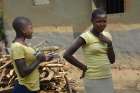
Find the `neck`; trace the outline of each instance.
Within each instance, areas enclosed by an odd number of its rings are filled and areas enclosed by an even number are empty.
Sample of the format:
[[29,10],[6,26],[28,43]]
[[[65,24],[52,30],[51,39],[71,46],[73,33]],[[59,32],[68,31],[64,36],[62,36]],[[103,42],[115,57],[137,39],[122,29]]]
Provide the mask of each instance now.
[[13,40],[24,44],[25,42],[25,37],[22,37],[16,36],[15,40]]
[[93,28],[91,31],[95,36],[99,36],[100,35],[100,31],[96,30],[98,29]]

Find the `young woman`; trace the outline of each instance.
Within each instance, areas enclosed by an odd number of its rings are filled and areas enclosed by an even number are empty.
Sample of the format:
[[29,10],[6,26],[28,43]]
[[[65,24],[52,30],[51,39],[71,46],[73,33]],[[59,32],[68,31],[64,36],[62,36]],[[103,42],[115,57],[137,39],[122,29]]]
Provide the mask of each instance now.
[[32,37],[33,30],[32,28],[32,24],[30,20],[28,18],[24,17],[18,17],[14,19],[13,24],[12,24],[14,29],[16,33],[16,37],[11,46],[11,56],[13,60],[13,63],[14,69],[17,75],[17,81],[15,85],[12,93],[37,93],[37,92],[40,88],[39,80],[39,76],[38,65],[42,62],[47,60],[48,61],[52,59],[52,56],[47,56],[46,58],[44,54],[42,54],[34,55],[36,54],[34,49],[26,44],[26,39],[31,39]]
[[[111,36],[109,32],[105,31],[105,29],[107,22],[107,17],[106,13],[102,10],[100,9],[96,9],[92,14],[91,21],[93,25],[93,28],[89,31],[85,32],[79,36],[65,52],[64,54],[64,58],[69,62],[83,71],[81,78],[85,76],[84,83],[85,81],[85,88],[87,93],[114,93],[112,81],[110,62],[112,65],[115,61],[115,55],[113,49]],[[85,61],[86,65],[83,64],[72,55],[81,47],[82,47],[85,59]]]

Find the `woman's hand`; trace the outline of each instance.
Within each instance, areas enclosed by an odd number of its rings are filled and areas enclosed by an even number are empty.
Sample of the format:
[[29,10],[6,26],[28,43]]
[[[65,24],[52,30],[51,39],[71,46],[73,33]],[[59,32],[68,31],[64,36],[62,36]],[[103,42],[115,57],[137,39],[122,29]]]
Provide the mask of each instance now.
[[41,53],[36,56],[36,57],[39,62],[43,62],[46,61],[46,57],[45,54]]
[[103,43],[107,43],[109,47],[110,46],[112,45],[112,41],[108,38],[102,34],[99,35],[99,40],[103,42]]
[[86,69],[87,71],[87,66],[84,66],[82,71],[83,71],[81,76],[80,79],[84,78],[85,77]]
[[48,54],[46,57],[46,61],[51,61],[54,57],[54,55],[52,54]]

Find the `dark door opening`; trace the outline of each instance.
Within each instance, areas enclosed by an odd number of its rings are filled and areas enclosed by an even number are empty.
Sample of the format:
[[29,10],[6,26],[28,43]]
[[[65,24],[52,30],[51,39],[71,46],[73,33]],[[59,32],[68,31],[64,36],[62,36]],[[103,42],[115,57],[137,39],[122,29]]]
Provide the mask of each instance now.
[[123,13],[124,11],[124,0],[105,0],[107,1],[106,4],[106,10],[108,14],[117,13]]
[[100,8],[106,11],[108,15],[109,14],[118,13],[123,13],[124,11],[124,0],[93,0],[93,1],[98,9],[99,8]]

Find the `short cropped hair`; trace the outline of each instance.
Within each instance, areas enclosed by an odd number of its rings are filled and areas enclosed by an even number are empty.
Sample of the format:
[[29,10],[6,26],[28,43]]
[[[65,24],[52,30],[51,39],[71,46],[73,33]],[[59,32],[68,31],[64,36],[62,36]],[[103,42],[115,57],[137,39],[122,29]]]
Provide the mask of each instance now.
[[106,12],[103,10],[99,8],[97,9],[96,9],[92,12],[91,19],[92,21],[99,15],[105,14],[106,16]]
[[16,33],[17,34],[21,34],[25,27],[26,26],[32,23],[31,22],[27,17],[16,17],[13,22],[12,25]]

